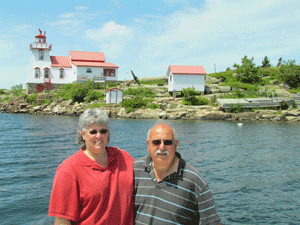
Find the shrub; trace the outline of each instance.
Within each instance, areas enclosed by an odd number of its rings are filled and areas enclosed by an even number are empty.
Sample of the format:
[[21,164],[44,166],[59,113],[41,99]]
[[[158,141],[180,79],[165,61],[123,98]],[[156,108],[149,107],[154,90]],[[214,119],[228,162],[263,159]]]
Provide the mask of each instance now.
[[296,88],[300,86],[300,66],[298,65],[296,65],[295,60],[290,60],[288,61],[283,63],[280,68],[279,73],[279,79],[287,84],[292,88]]
[[237,75],[238,80],[244,83],[258,83],[262,81],[262,78],[260,72],[259,74],[259,69],[255,64],[253,61],[254,61],[254,58],[248,59],[245,55],[242,59],[242,65],[233,65],[237,68],[237,72],[238,76]]
[[65,85],[60,88],[58,94],[57,92],[57,97],[61,97],[64,99],[62,100],[67,100],[72,99],[73,102],[83,102],[89,90],[85,84],[81,83],[73,83],[71,84],[67,84]]
[[141,80],[140,83],[143,84],[151,85],[160,84],[166,85],[168,84],[167,77],[166,79],[162,79],[148,80]]
[[11,87],[12,94],[15,96],[19,96],[22,92],[23,91],[22,86],[22,84],[18,84],[20,85],[15,85]]
[[184,97],[194,96],[197,95],[201,95],[201,92],[200,91],[196,91],[194,87],[190,88],[186,88],[182,89],[182,93]]
[[104,93],[93,90],[89,90],[85,98],[85,101],[89,103],[90,102],[101,99],[103,99],[105,95]]
[[95,102],[91,104],[87,107],[90,108],[100,108],[107,105],[106,104],[106,103]]
[[289,107],[287,102],[286,101],[282,101],[281,103],[280,101],[280,108],[281,110],[285,110],[289,108],[287,107]]
[[121,103],[121,106],[125,108],[126,109],[131,108],[135,110],[135,109],[140,108],[141,108],[147,105],[147,102],[140,97],[135,97],[131,99],[123,99]]
[[159,105],[155,103],[149,103],[148,105],[147,103],[147,108],[154,109],[160,108],[159,107]]
[[137,88],[135,89],[129,88],[122,93],[125,95],[132,95],[142,97],[149,97],[154,98],[156,96],[154,92],[151,89],[147,88],[143,88],[139,87],[141,88]]
[[11,100],[12,99],[8,96],[7,96],[3,98],[0,98],[0,102],[10,102]]
[[209,102],[207,98],[203,97],[190,96],[188,97],[184,97],[182,101],[182,104],[187,105],[207,105]]
[[25,100],[30,104],[33,105],[35,102],[38,96],[39,95],[35,93],[35,94],[28,95],[24,96]]
[[227,111],[231,113],[237,113],[242,111],[242,104],[234,104],[230,106],[226,111]]
[[0,95],[5,95],[6,94],[5,89],[0,89]]
[[233,75],[235,72],[235,70],[228,70],[224,72],[222,72],[209,74],[209,76],[219,78],[217,79],[221,79],[222,82],[228,82],[230,80],[235,80],[237,79],[233,77]]

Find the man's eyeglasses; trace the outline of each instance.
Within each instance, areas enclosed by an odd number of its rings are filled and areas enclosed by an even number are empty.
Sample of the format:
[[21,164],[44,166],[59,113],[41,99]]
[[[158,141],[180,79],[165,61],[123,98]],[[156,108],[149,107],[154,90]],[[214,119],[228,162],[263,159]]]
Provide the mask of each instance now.
[[106,129],[101,129],[98,131],[95,129],[92,130],[88,132],[92,135],[98,134],[97,133],[99,132],[101,134],[105,134],[109,131]]
[[[151,141],[153,145],[158,145],[156,146],[161,145],[162,141],[162,140],[156,139],[157,140],[153,140]],[[163,141],[164,145],[172,145],[173,144],[173,140],[163,140]]]

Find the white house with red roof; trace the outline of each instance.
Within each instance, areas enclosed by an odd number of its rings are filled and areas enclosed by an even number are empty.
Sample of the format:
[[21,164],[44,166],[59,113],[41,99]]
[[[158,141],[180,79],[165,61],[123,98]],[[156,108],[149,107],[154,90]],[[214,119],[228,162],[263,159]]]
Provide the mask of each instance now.
[[205,77],[207,73],[206,72],[203,66],[196,66],[176,65],[170,65],[168,68],[167,72],[168,80],[168,91],[171,92],[178,92],[185,88],[191,88],[193,87],[198,91],[204,92],[205,88]]
[[26,84],[27,93],[42,92],[43,90],[54,89],[66,84],[76,82],[85,82],[89,79],[95,82],[106,82],[110,81],[114,82],[118,80],[118,66],[112,63],[106,62],[105,57],[103,52],[70,51],[68,56],[50,56],[50,52],[52,49],[52,44],[48,45],[46,41],[46,31],[43,35],[41,30],[39,28],[39,34],[35,36],[35,42],[30,44],[30,49],[32,52],[28,76]]

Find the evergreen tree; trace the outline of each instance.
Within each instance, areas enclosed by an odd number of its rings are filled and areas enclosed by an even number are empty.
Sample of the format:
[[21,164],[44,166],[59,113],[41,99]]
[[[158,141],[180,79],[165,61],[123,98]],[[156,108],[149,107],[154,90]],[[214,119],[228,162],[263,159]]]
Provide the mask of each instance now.
[[269,60],[267,56],[265,56],[263,61],[262,62],[262,67],[264,68],[271,67],[270,61]]
[[238,80],[244,83],[254,83],[261,82],[262,80],[262,78],[258,68],[253,61],[254,61],[254,58],[248,59],[245,55],[242,59],[242,64],[241,66],[236,64],[233,66],[237,68],[237,76]]
[[279,58],[279,59],[276,67],[280,67],[282,63],[282,57]]

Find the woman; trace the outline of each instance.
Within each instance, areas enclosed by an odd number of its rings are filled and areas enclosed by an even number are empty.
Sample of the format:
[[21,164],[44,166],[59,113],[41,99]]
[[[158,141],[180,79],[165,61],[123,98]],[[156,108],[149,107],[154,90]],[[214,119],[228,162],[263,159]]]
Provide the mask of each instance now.
[[57,225],[62,224],[119,224],[133,224],[133,202],[132,198],[133,190],[133,163],[134,159],[126,152],[116,147],[107,147],[110,138],[109,119],[106,113],[100,109],[88,109],[80,116],[78,124],[78,142],[82,144],[81,149],[76,153],[67,159],[58,167],[55,175],[49,208],[49,216],[53,216]]

